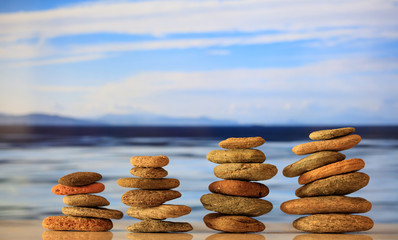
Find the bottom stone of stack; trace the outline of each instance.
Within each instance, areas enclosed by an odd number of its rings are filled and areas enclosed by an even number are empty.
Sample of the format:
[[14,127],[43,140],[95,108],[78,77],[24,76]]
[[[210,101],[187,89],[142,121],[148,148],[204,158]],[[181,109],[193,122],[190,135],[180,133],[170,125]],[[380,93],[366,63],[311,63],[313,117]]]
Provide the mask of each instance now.
[[259,221],[253,218],[246,216],[230,215],[226,215],[218,213],[211,213],[204,216],[203,220],[207,227],[215,230],[234,233],[260,232],[265,229],[265,225]]
[[343,214],[316,214],[296,219],[293,223],[293,227],[299,230],[307,232],[318,233],[335,233],[352,232],[367,231],[373,227],[374,223],[369,217],[357,215]]
[[187,232],[192,230],[193,229],[192,225],[186,222],[174,222],[158,220],[145,220],[134,224],[127,227],[126,230],[132,232],[150,233],[163,232]]
[[86,231],[95,232],[102,231],[107,231],[112,229],[113,225],[112,221],[108,219],[94,218],[77,217],[69,216],[49,216],[43,220],[42,225],[45,228],[51,230],[63,230]]

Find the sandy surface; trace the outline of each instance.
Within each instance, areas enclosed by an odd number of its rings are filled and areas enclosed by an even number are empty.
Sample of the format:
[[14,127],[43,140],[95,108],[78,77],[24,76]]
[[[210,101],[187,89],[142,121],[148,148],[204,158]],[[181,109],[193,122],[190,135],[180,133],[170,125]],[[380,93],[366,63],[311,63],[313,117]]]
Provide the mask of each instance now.
[[192,239],[221,240],[265,240],[277,240],[281,239],[298,240],[302,240],[306,239],[310,240],[347,239],[372,240],[398,239],[398,224],[376,224],[374,228],[366,232],[354,234],[307,234],[293,229],[290,223],[265,223],[266,227],[266,231],[256,234],[230,234],[222,233],[209,229],[201,222],[190,223],[194,226],[194,230],[188,233],[160,233],[156,234],[146,233],[130,233],[125,231],[125,227],[135,222],[133,221],[120,221],[114,220],[114,228],[109,232],[93,232],[95,233],[86,232],[47,231],[43,228],[40,220],[6,221],[0,220],[0,240],[21,239],[42,239],[67,240],[87,239],[90,240],[130,239],[145,240],[153,240],[157,239],[168,240],[188,240]]

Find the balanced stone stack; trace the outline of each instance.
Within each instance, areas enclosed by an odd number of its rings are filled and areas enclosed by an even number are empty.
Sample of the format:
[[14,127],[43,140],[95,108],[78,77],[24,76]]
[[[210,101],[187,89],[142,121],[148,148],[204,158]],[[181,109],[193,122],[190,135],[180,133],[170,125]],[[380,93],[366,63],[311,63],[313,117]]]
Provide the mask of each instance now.
[[345,128],[322,130],[313,132],[308,136],[314,141],[295,146],[292,150],[295,154],[299,155],[312,154],[284,168],[283,175],[287,177],[294,177],[299,176],[298,180],[299,184],[305,185],[296,190],[296,196],[300,198],[284,202],[281,206],[281,210],[288,214],[311,215],[297,219],[292,223],[296,229],[308,232],[321,233],[333,233],[365,231],[371,229],[374,223],[371,219],[365,216],[357,215],[352,213],[363,213],[368,212],[373,205],[365,199],[358,197],[349,197],[345,195],[355,192],[368,184],[370,178],[367,174],[357,171],[363,168],[365,164],[362,159],[356,158],[344,160],[346,156],[338,151],[346,150],[355,146],[361,141],[361,137],[356,134],[351,134],[356,130],[350,126]]
[[221,165],[214,167],[214,172],[215,176],[224,180],[214,182],[209,185],[209,189],[212,193],[203,195],[200,199],[204,207],[208,210],[218,212],[208,214],[202,219],[207,227],[218,231],[243,233],[246,232],[259,232],[265,230],[265,224],[251,217],[261,216],[271,211],[273,207],[272,203],[263,199],[259,199],[268,195],[270,189],[265,185],[254,181],[268,180],[276,175],[277,169],[274,165],[268,164],[263,164],[266,158],[263,152],[254,148],[260,146],[265,142],[263,138],[259,137],[250,137],[246,138],[229,138],[219,143],[219,146],[228,150],[214,150],[208,153],[207,158],[210,161]]
[[137,177],[127,178],[118,178],[117,185],[128,188],[139,188],[127,192],[122,196],[121,200],[123,204],[130,206],[126,213],[130,216],[144,221],[142,221],[127,227],[127,230],[133,232],[187,232],[193,229],[190,223],[184,222],[179,222],[163,221],[167,218],[175,218],[191,213],[191,208],[184,205],[179,205],[163,204],[166,202],[181,197],[181,193],[172,189],[177,188],[180,183],[178,179],[172,178],[164,178],[169,174],[163,167],[169,163],[168,156],[136,156],[131,158],[129,162],[134,166],[129,173]]
[[96,181],[102,180],[102,175],[94,172],[75,172],[62,177],[57,181],[60,183],[52,188],[52,192],[57,195],[67,195],[63,198],[63,202],[71,207],[63,207],[62,212],[66,216],[50,216],[44,219],[42,223],[44,228],[52,230],[92,231],[94,232],[111,230],[113,226],[111,219],[120,219],[123,217],[123,213],[117,210],[101,208],[110,204],[108,200],[101,196],[89,194],[92,193],[99,193],[105,190],[105,185]]

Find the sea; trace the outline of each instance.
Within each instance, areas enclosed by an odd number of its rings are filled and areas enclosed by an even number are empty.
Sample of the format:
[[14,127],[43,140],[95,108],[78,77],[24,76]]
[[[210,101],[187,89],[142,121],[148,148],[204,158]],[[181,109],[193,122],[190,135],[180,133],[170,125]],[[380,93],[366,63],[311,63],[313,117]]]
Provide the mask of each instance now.
[[[51,194],[51,188],[58,183],[58,178],[75,171],[93,171],[102,174],[103,178],[100,182],[104,183],[106,187],[104,191],[98,194],[107,198],[110,202],[108,208],[121,210],[125,213],[128,207],[121,203],[121,195],[129,189],[116,185],[117,178],[132,177],[129,172],[131,168],[130,160],[131,156],[154,155],[167,155],[171,162],[164,168],[169,172],[168,177],[179,179],[181,184],[177,189],[183,196],[167,203],[174,204],[182,204],[192,207],[191,213],[178,219],[180,221],[200,221],[209,211],[203,208],[199,198],[209,192],[208,184],[220,180],[213,175],[213,168],[217,165],[205,159],[208,152],[219,149],[218,142],[229,137],[240,137],[261,136],[266,140],[265,144],[259,147],[266,155],[266,163],[275,165],[279,171],[274,178],[262,182],[270,188],[270,194],[264,198],[272,203],[274,207],[270,213],[256,218],[265,222],[291,222],[300,216],[284,214],[280,209],[281,202],[297,198],[294,191],[300,186],[295,178],[287,178],[282,175],[282,168],[304,157],[295,155],[291,150],[296,145],[311,141],[308,136],[312,131],[343,126],[260,126],[204,127],[112,127],[38,126],[34,127],[24,126],[0,126],[0,219],[18,220],[23,219],[42,219],[51,215],[60,215],[63,205],[62,196]],[[365,198],[373,204],[371,211],[362,215],[371,217],[376,223],[398,223],[398,126],[355,126],[357,134],[361,135],[362,141],[354,148],[342,151],[348,158],[362,158],[367,166],[360,171],[370,175],[370,181],[367,186],[349,196]],[[124,220],[134,219],[125,214]]]

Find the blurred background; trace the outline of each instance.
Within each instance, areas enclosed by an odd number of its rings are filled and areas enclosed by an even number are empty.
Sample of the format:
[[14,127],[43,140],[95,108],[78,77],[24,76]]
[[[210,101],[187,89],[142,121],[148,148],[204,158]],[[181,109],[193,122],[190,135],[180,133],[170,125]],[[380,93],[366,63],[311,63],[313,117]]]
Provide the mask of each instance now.
[[111,201],[110,207],[126,211],[127,207],[120,202],[121,195],[127,190],[116,185],[117,178],[130,176],[130,157],[137,155],[168,155],[171,161],[167,167],[170,177],[180,178],[182,198],[169,202],[192,206],[193,212],[180,220],[200,221],[207,212],[199,201],[200,196],[208,192],[207,186],[218,179],[213,175],[214,164],[206,160],[206,153],[219,148],[217,142],[228,137],[262,136],[267,142],[259,148],[266,153],[268,163],[278,166],[279,172],[273,179],[262,182],[270,187],[270,195],[264,198],[275,204],[272,212],[257,219],[264,221],[289,222],[298,217],[281,213],[278,206],[284,201],[296,198],[294,192],[299,186],[296,179],[285,178],[281,173],[284,167],[300,159],[291,152],[292,146],[309,141],[308,135],[311,131],[334,127],[353,126],[364,139],[357,147],[343,152],[348,158],[359,157],[365,160],[366,166],[364,170],[372,178],[368,186],[350,195],[368,198],[375,207],[367,214],[378,223],[398,223],[398,175],[398,20],[398,1],[385,0],[317,1],[212,1],[70,1],[2,0],[0,4],[0,187],[0,219],[42,219],[49,215],[61,213],[62,197],[51,194],[51,188],[61,176],[77,171],[95,171],[103,174],[106,190],[101,194]]

